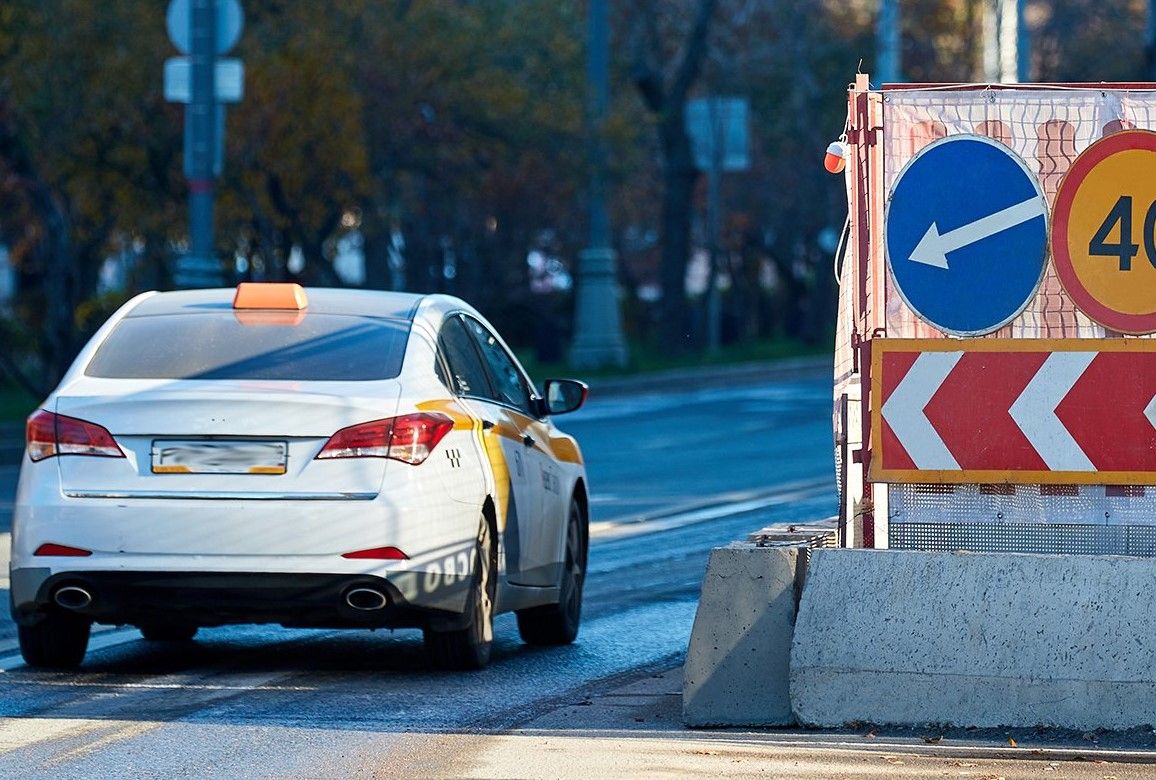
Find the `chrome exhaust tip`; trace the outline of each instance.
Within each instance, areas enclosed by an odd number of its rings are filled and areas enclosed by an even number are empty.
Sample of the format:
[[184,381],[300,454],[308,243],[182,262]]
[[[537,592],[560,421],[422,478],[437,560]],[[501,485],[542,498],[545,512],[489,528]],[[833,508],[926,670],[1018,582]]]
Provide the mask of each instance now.
[[83,587],[77,586],[65,586],[56,590],[54,594],[54,600],[57,605],[67,609],[77,610],[86,608],[91,604],[93,599],[91,593]]
[[348,590],[345,596],[346,603],[353,609],[361,611],[374,611],[382,609],[389,605],[389,599],[387,595],[378,589],[358,587]]

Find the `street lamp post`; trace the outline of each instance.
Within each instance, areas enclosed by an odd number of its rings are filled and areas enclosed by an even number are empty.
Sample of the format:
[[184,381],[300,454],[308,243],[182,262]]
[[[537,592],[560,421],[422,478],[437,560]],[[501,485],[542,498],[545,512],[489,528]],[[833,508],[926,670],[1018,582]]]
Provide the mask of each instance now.
[[216,146],[221,141],[214,136],[217,132],[216,119],[217,106],[215,77],[218,9],[216,0],[194,0],[191,4],[191,99],[186,110],[186,172],[189,182],[190,194],[189,203],[191,256],[194,260],[211,266],[215,263],[214,240],[214,173],[213,166]]
[[591,0],[588,9],[587,74],[589,97],[590,215],[589,246],[580,253],[576,306],[575,335],[570,354],[570,364],[577,368],[591,368],[626,365],[627,351],[622,334],[617,291],[616,254],[611,246],[609,222],[605,201],[606,161],[605,127],[609,101],[608,30],[607,0]]
[[901,80],[901,27],[898,0],[880,0],[876,25],[876,44],[877,70],[876,77],[879,83],[893,83]]

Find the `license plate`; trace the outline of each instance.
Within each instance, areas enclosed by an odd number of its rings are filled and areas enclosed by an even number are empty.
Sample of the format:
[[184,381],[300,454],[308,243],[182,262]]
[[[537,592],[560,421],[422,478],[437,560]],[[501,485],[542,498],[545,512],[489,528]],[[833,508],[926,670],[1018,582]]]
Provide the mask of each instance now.
[[152,449],[152,472],[157,474],[176,473],[207,474],[286,474],[287,442],[279,441],[199,441],[155,440]]

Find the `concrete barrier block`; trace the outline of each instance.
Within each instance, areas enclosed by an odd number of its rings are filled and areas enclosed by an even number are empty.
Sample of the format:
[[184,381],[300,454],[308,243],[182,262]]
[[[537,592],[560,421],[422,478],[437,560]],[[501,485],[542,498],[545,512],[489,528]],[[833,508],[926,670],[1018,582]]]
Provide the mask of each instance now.
[[794,634],[790,680],[793,709],[801,723],[833,727],[851,721],[915,725],[946,722],[958,726],[1051,726],[1084,730],[1117,729],[1156,724],[1156,644],[1151,637],[1156,618],[1156,561],[1139,558],[855,550],[818,550],[813,553]]
[[790,725],[794,723],[789,696],[788,673],[791,639],[797,604],[797,582],[806,550],[796,547],[763,547],[739,543],[711,551],[684,669],[683,718],[688,726],[769,725]]

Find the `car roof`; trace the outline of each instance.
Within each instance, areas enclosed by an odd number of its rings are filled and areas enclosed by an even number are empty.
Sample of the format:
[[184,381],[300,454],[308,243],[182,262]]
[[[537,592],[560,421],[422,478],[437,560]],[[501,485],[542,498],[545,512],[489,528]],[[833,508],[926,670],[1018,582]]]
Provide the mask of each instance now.
[[[354,315],[411,321],[418,315],[419,309],[425,309],[427,314],[435,316],[457,310],[473,310],[466,303],[450,296],[440,295],[423,295],[403,292],[328,288],[305,288],[308,301],[307,313]],[[155,293],[144,298],[125,314],[125,318],[203,313],[214,311],[231,311],[236,288],[212,288]]]

